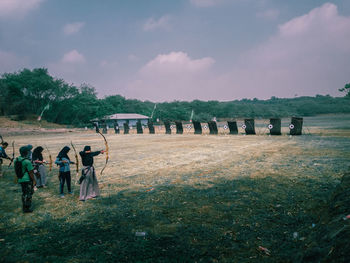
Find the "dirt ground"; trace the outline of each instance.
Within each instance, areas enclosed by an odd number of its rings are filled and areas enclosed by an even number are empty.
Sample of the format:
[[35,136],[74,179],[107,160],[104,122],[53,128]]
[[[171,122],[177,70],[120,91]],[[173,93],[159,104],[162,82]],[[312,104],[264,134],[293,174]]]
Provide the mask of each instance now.
[[[208,262],[302,262],[304,251],[316,247],[320,250],[333,247],[316,245],[312,237],[320,228],[324,212],[328,210],[330,197],[349,168],[350,152],[350,115],[311,117],[305,119],[304,135],[290,137],[285,127],[281,136],[269,136],[264,120],[258,122],[257,135],[244,135],[241,128],[238,135],[228,135],[225,129],[220,128],[219,135],[196,135],[186,132],[182,135],[148,134],[107,134],[109,149],[109,160],[103,175],[99,173],[106,160],[103,154],[94,159],[101,190],[101,198],[83,203],[78,201],[79,185],[74,185],[74,194],[63,199],[58,196],[57,167],[50,172],[48,188],[36,191],[33,198],[34,214],[24,216],[21,211],[21,190],[13,182],[14,172],[5,168],[6,174],[0,181],[1,186],[0,249],[4,262]],[[48,149],[54,159],[61,148],[73,142],[79,152],[87,144],[97,151],[105,148],[102,137],[91,130],[41,130],[32,134],[8,129],[2,131],[7,142],[15,141],[16,155],[20,146],[28,144],[45,146],[44,157],[48,160]],[[332,261],[333,252],[320,252],[316,260]],[[78,178],[72,164],[72,178],[74,184]],[[145,232],[143,237],[134,236],[136,232]],[[69,156],[75,161],[72,149]],[[342,211],[342,218],[350,211]],[[12,151],[10,146],[6,152],[11,155]],[[16,245],[20,239],[22,246]],[[344,224],[349,222],[342,219]]]

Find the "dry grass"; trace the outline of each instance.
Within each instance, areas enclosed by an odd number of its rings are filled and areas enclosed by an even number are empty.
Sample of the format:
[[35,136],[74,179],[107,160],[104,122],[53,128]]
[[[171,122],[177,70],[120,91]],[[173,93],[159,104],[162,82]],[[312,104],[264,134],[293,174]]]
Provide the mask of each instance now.
[[[347,129],[334,130],[317,125],[307,127],[312,135],[291,137],[285,134],[281,136],[268,136],[261,132],[257,136],[233,135],[209,135],[184,134],[180,135],[150,134],[107,135],[110,151],[108,164],[102,176],[98,174],[106,159],[102,154],[95,158],[95,165],[102,190],[101,198],[83,203],[78,201],[78,186],[74,185],[74,195],[62,199],[58,198],[57,168],[49,176],[49,188],[38,190],[33,197],[34,215],[23,215],[21,211],[19,186],[13,184],[13,173],[10,169],[4,178],[0,179],[1,208],[0,237],[2,245],[1,252],[9,262],[23,260],[34,262],[72,262],[115,261],[164,262],[174,260],[184,261],[241,262],[292,262],[305,245],[302,238],[319,218],[318,209],[325,205],[329,192],[334,188],[342,174],[347,168],[350,157],[350,136]],[[44,133],[40,135],[8,136],[7,141],[15,140],[16,148],[29,143],[35,146],[47,145],[54,158],[62,147],[73,142],[79,152],[87,144],[94,150],[104,149],[103,139],[92,131],[76,131],[62,134]],[[256,250],[261,245],[272,251],[270,256]],[[144,238],[135,237],[135,231],[146,231],[148,235]],[[301,239],[293,240],[293,232],[298,232]],[[24,244],[20,247],[15,246],[17,238]],[[76,168],[72,166],[74,182]],[[74,159],[72,149],[69,156]]]

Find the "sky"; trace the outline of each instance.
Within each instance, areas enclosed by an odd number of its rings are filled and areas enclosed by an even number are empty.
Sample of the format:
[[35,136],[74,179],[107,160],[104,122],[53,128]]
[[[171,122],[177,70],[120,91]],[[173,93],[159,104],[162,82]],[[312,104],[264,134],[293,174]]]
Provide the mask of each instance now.
[[174,101],[210,100],[229,101],[245,98],[268,99],[273,96],[281,98],[322,95],[344,96],[338,89],[350,82],[350,0],[323,1],[317,0],[119,0],[0,0],[0,74],[17,72],[25,68],[47,68],[51,75],[77,86],[88,84],[94,87],[100,98],[111,95],[121,95],[129,99],[147,100],[155,102]]

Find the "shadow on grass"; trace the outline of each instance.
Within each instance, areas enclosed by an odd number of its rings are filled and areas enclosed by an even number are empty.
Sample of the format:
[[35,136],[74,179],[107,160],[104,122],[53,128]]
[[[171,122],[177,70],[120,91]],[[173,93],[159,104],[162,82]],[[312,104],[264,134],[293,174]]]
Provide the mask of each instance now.
[[[87,201],[84,215],[79,209],[58,220],[53,218],[50,213],[38,224],[29,224],[26,230],[16,230],[10,222],[2,222],[6,227],[0,237],[4,239],[0,250],[3,262],[177,262],[294,262],[299,260],[305,247],[304,238],[312,231],[312,224],[318,221],[317,211],[325,205],[333,186],[327,178],[318,180],[312,179],[271,176],[264,178],[248,178],[244,177],[229,181],[215,181],[209,188],[204,185],[196,185],[192,187],[184,185],[160,186],[151,189],[113,193],[107,197]],[[136,236],[134,232],[146,232],[146,236]],[[259,246],[267,248],[270,252],[259,250]]]

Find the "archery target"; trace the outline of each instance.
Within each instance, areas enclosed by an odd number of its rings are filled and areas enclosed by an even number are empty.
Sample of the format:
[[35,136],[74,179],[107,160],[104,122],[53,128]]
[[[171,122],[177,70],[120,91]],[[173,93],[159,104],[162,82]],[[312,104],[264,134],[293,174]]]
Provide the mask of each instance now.
[[271,130],[273,127],[272,123],[271,125],[270,123],[268,126],[268,130],[269,128]]
[[242,129],[246,129],[246,125],[244,123],[242,126]]
[[191,130],[190,129],[192,128],[191,125],[187,125],[187,129]]
[[294,129],[294,125],[292,124],[290,124],[289,127],[291,130]]
[[204,127],[204,129],[208,129],[207,125],[204,125],[203,129]]
[[174,129],[175,128],[173,124],[172,126],[171,124],[170,129]]
[[228,129],[227,125],[224,125],[224,128],[225,130]]

